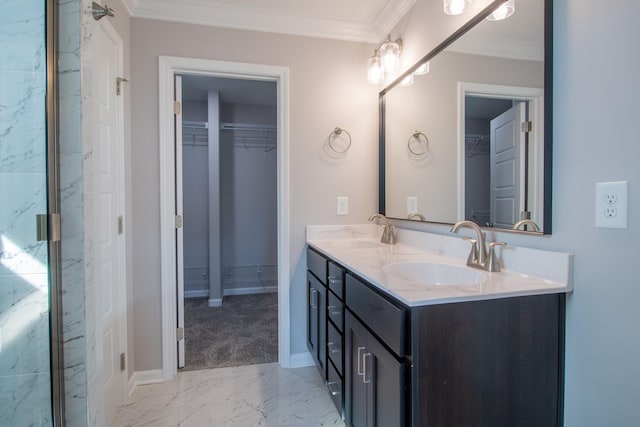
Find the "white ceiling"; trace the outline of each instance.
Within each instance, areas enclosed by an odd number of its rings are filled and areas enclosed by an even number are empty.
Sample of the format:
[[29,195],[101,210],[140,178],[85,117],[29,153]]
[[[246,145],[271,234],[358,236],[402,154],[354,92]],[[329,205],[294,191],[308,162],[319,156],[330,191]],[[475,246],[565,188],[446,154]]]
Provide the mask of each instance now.
[[122,0],[132,17],[164,20],[231,28],[318,37],[374,43],[381,41],[386,35],[409,10],[417,0]]

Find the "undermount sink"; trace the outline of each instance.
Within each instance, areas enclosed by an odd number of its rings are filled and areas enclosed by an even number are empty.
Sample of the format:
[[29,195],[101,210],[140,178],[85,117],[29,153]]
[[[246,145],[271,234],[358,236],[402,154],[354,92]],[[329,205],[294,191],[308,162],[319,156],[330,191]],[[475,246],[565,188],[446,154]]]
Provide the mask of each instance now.
[[424,262],[404,262],[385,265],[382,270],[388,275],[399,279],[417,284],[444,286],[461,286],[479,284],[486,280],[486,275],[479,271],[468,268],[436,263]]
[[330,246],[337,248],[362,249],[369,248],[376,248],[380,247],[380,243],[363,240],[347,239],[343,239],[341,240],[334,240],[329,243],[329,247]]

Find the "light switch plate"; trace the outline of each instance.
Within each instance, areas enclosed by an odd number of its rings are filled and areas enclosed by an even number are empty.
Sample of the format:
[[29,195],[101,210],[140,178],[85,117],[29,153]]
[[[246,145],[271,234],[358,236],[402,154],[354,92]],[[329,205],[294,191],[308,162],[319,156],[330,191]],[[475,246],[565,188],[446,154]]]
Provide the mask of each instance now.
[[348,197],[340,196],[338,197],[337,198],[337,215],[344,216],[344,215],[348,215]]
[[407,213],[408,215],[419,212],[418,211],[418,200],[417,196],[408,196],[407,199]]
[[596,184],[596,197],[595,204],[596,228],[604,228],[627,229],[628,212],[627,189],[628,186],[626,181],[619,181],[617,182],[605,182]]

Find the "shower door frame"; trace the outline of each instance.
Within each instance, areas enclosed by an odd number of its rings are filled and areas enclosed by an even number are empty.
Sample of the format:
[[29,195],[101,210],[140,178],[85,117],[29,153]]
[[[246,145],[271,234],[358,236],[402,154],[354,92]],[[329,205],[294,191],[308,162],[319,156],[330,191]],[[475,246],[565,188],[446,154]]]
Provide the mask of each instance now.
[[[58,18],[58,5],[56,0],[46,0],[45,14],[46,30],[46,125],[47,165],[47,207],[49,219],[56,214],[59,218],[61,205],[60,196],[60,171],[58,125],[57,60],[59,23]],[[53,426],[65,426],[64,414],[65,412],[64,367],[63,346],[62,293],[61,242],[59,238],[53,240],[49,234],[48,246],[49,254],[49,307],[51,391]]]

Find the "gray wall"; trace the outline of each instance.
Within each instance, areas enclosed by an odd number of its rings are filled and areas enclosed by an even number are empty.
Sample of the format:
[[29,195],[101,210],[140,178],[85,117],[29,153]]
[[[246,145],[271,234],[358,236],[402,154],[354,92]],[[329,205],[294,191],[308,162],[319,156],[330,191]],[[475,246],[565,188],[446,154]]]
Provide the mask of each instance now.
[[[518,245],[571,252],[575,254],[574,279],[575,290],[567,299],[565,413],[565,425],[569,427],[636,426],[639,420],[640,372],[637,359],[640,352],[640,288],[637,277],[637,244],[640,237],[639,211],[640,207],[640,174],[637,164],[640,154],[636,124],[640,94],[637,78],[640,73],[640,57],[638,51],[640,4],[631,0],[624,0],[611,7],[611,3],[592,0],[555,0],[554,115],[553,235],[546,237],[518,236],[490,232],[490,237]],[[595,182],[629,180],[629,226],[627,230],[595,229]],[[430,16],[439,16],[420,1],[409,14],[415,26],[406,29],[408,34],[420,33],[423,38],[413,37],[410,45],[425,52],[435,44],[424,29],[432,28]],[[423,226],[424,230],[447,233],[447,227]]]
[[[214,28],[133,18],[131,22],[132,98],[132,163],[137,166],[132,171],[133,193],[133,280],[135,355],[135,371],[161,369],[161,323],[159,183],[158,116],[158,55],[166,55],[285,66],[290,69],[290,218],[291,324],[291,353],[305,353],[305,261],[304,256],[305,224],[362,223],[377,207],[377,88],[366,83],[366,62],[371,53],[371,46],[365,44]],[[326,151],[326,139],[336,126],[346,128],[353,137],[352,147],[345,156],[338,158],[330,157]],[[335,216],[336,196],[350,196],[350,215]]]

